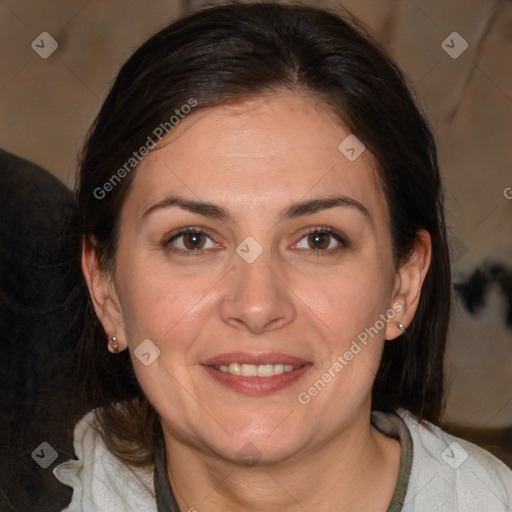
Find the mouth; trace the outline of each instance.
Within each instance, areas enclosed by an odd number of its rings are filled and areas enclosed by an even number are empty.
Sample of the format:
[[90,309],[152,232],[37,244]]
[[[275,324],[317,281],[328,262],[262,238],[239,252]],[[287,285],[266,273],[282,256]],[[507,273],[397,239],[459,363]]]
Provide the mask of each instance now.
[[283,354],[267,354],[253,355],[245,353],[231,353],[217,356],[202,362],[201,364],[210,376],[220,383],[237,392],[254,396],[262,396],[271,394],[295,383],[313,364],[303,359]]

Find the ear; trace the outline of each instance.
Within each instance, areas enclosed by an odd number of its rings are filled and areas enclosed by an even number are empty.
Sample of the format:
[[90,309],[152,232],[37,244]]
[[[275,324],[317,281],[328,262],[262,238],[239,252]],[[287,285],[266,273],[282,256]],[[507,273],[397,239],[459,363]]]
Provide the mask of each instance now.
[[404,332],[398,328],[398,323],[404,324],[406,328],[412,321],[418,306],[423,283],[431,262],[431,238],[429,233],[425,229],[418,231],[418,240],[414,250],[409,259],[401,265],[396,275],[392,302],[393,310],[397,312],[393,320],[388,322],[386,330],[386,340],[394,340]]
[[[89,241],[84,236],[82,247],[82,268],[94,309],[103,327],[109,338],[115,335],[119,344],[119,350],[123,350],[127,346],[124,337],[124,323],[122,317],[121,308],[114,285],[111,273],[100,268],[97,253],[95,246],[95,241]],[[109,343],[108,348],[112,352]]]

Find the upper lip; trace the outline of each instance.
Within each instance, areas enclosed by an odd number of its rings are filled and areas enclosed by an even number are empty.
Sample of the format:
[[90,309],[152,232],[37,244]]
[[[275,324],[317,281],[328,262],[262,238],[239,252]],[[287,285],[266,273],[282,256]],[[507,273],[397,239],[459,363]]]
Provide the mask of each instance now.
[[277,353],[270,353],[252,354],[244,352],[232,352],[218,355],[200,362],[202,365],[211,366],[217,366],[224,365],[228,366],[233,363],[250,364],[254,365],[275,364],[279,364],[279,363],[296,366],[302,366],[310,363],[309,362],[301,358],[285,354]]

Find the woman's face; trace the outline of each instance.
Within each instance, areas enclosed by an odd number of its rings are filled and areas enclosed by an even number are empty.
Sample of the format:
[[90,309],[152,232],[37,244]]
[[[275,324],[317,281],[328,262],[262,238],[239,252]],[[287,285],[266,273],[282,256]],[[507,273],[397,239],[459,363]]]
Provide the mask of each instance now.
[[416,307],[409,288],[417,288],[422,268],[398,273],[393,267],[388,206],[379,186],[373,156],[364,149],[349,139],[340,151],[339,146],[350,134],[319,101],[292,92],[199,111],[181,120],[163,146],[149,154],[140,165],[122,212],[118,252],[111,290],[99,314],[107,332],[128,345],[139,384],[160,415],[167,439],[235,461],[248,457],[274,461],[307,452],[345,430],[368,423],[371,389],[385,340],[399,336],[398,321],[408,325]]

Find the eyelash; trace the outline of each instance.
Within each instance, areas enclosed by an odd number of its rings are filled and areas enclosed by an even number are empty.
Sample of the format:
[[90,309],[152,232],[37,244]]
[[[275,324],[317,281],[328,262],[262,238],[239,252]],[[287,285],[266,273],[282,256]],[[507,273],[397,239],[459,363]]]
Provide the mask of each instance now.
[[[319,233],[329,235],[341,245],[333,249],[310,249],[311,253],[316,256],[327,256],[339,251],[351,247],[343,234],[329,227],[319,226],[304,233],[300,238],[299,242],[310,235]],[[203,234],[207,236],[213,241],[212,235],[210,231],[203,228],[188,227],[180,230],[165,241],[163,245],[168,250],[173,253],[189,256],[200,256],[205,249],[198,249],[186,250],[173,248],[171,244],[179,237],[189,233],[199,234]]]

